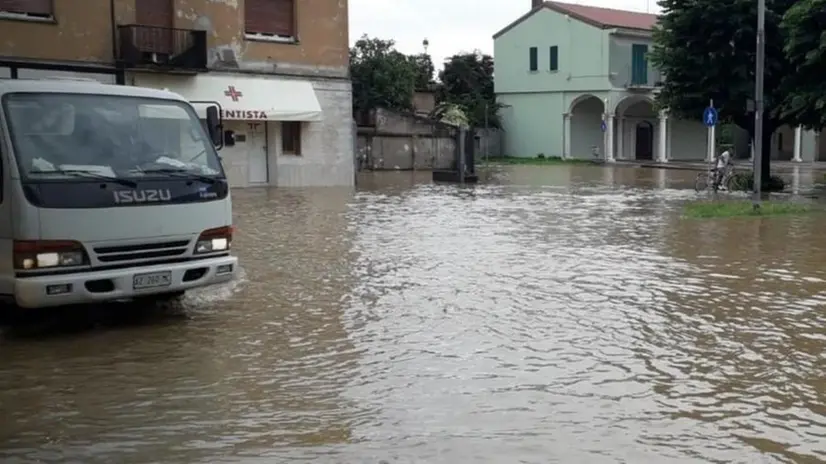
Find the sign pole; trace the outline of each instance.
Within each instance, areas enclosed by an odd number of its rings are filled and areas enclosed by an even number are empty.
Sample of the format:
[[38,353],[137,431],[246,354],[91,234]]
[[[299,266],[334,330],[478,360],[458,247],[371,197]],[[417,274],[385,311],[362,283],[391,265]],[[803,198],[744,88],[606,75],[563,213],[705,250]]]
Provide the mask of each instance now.
[[758,0],[757,48],[756,52],[755,105],[755,121],[754,136],[753,187],[754,191],[753,208],[758,211],[761,206],[762,174],[763,136],[763,117],[765,42],[765,0]]
[[[714,124],[708,124],[708,135],[709,141],[708,162],[713,162],[715,156],[716,150],[716,130],[715,132],[716,125],[716,121],[714,121]],[[709,104],[709,108],[714,108],[714,103],[713,99],[710,99]]]

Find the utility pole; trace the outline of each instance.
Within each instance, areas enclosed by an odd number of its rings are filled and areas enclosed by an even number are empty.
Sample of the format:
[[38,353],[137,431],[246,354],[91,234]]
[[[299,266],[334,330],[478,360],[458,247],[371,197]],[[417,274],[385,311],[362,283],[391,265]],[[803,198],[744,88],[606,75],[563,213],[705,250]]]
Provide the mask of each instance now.
[[754,152],[753,170],[754,190],[753,206],[755,210],[759,210],[761,204],[762,176],[763,137],[764,121],[764,80],[765,48],[765,0],[758,0],[758,18],[756,47],[755,106]]
[[487,166],[489,154],[488,151],[489,131],[489,125],[488,112],[489,108],[486,100],[484,107],[484,128],[485,130],[483,139],[485,144],[484,147],[484,161],[486,166]]

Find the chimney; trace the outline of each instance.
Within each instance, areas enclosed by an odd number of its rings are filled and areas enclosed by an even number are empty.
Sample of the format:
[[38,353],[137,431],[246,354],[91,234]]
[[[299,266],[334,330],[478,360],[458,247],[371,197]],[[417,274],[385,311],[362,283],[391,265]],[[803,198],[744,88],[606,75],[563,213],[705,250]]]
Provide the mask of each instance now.
[[531,8],[534,9],[540,6],[544,3],[543,0],[531,0]]

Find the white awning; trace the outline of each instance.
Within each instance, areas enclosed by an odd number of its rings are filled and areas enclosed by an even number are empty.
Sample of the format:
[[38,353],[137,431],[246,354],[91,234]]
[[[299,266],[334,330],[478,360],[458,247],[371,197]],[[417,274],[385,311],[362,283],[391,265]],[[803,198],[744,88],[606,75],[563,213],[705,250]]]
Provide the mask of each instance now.
[[251,77],[240,75],[199,75],[192,77],[187,77],[153,74],[138,74],[135,78],[135,85],[168,90],[179,94],[192,101],[200,117],[204,118],[207,105],[198,102],[218,102],[222,108],[224,120],[316,121],[322,120],[321,108],[310,81],[278,78]]

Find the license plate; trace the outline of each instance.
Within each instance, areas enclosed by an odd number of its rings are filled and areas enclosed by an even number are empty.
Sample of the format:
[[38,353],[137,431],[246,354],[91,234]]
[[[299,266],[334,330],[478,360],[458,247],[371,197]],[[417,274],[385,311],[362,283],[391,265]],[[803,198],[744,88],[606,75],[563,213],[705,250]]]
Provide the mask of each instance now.
[[142,289],[166,287],[171,285],[171,271],[161,271],[163,272],[158,272],[139,274],[133,276],[133,289],[137,290]]

